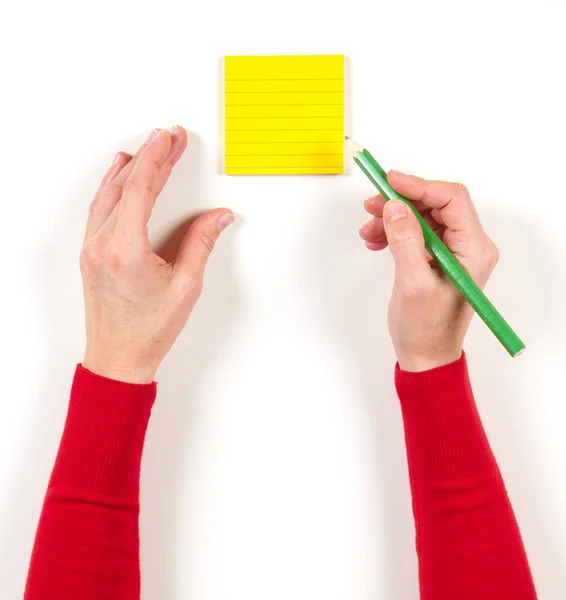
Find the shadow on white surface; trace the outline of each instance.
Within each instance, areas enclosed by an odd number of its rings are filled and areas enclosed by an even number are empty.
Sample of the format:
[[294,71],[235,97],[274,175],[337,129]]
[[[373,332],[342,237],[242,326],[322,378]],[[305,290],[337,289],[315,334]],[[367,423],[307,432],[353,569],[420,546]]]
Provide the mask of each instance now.
[[487,287],[487,293],[525,342],[527,350],[520,356],[512,360],[478,318],[467,343],[472,382],[479,409],[502,472],[519,523],[540,598],[566,598],[566,550],[554,525],[564,522],[564,510],[558,501],[551,514],[543,485],[546,478],[540,468],[551,456],[545,455],[538,442],[543,434],[530,419],[534,405],[545,412],[553,412],[553,405],[564,400],[545,396],[542,391],[526,398],[523,390],[542,390],[544,382],[532,381],[532,375],[543,371],[533,368],[547,356],[554,358],[564,357],[563,343],[565,298],[559,295],[561,288],[552,282],[563,276],[566,257],[560,257],[560,249],[552,247],[552,240],[543,236],[530,222],[518,219],[514,213],[481,210],[483,226],[498,245],[502,258]]
[[36,397],[30,406],[29,423],[26,436],[27,442],[19,456],[13,456],[15,476],[6,513],[11,515],[4,535],[0,541],[0,577],[2,596],[10,600],[22,597],[32,546],[44,496],[64,425],[74,368],[84,354],[84,328],[82,316],[83,306],[79,267],[79,256],[90,199],[104,171],[91,165],[70,183],[65,213],[52,215],[50,232],[37,246],[39,253],[26,259],[34,267],[30,274],[36,284],[34,292],[40,300],[41,314],[31,316],[44,327],[30,343],[40,344],[47,340],[47,348],[42,348],[42,355],[46,357],[39,372],[29,372],[29,377],[35,381]]
[[[210,399],[203,384],[209,369],[217,360],[240,308],[240,294],[233,263],[233,238],[238,226],[237,221],[223,233],[207,265],[203,293],[186,328],[165,360],[158,374],[159,392],[149,428],[142,473],[141,535],[142,579],[143,598],[173,600],[181,597],[179,582],[191,577],[189,570],[180,566],[194,563],[189,556],[178,557],[180,523],[185,521],[192,512],[190,499],[182,492],[198,467],[190,447],[199,426],[199,408]],[[151,225],[156,247],[168,246],[168,255],[186,230],[187,211],[194,214],[192,207],[207,206],[207,194],[203,187],[203,154],[200,140],[190,132],[187,149],[154,210]],[[188,540],[189,555],[193,545]]]
[[344,351],[352,370],[351,377],[352,400],[358,403],[356,409],[366,451],[367,485],[365,492],[374,515],[368,520],[367,559],[364,569],[364,600],[383,597],[398,600],[414,600],[417,596],[417,566],[413,542],[414,532],[401,416],[393,381],[395,359],[387,327],[387,313],[393,270],[391,256],[370,254],[357,234],[359,228],[367,218],[359,208],[363,200],[342,197],[328,198],[329,205],[319,231],[318,282],[320,296],[317,300],[318,308],[323,310],[330,334]]

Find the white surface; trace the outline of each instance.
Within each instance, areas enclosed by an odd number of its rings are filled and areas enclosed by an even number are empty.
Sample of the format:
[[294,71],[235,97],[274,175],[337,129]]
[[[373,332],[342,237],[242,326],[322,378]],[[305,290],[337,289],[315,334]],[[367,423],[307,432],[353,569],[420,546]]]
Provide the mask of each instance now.
[[344,177],[228,178],[217,173],[219,147],[218,74],[221,55],[240,53],[345,53],[351,60],[353,137],[369,147],[384,165],[468,184],[487,227],[502,251],[502,260],[487,291],[527,342],[529,352],[512,361],[480,322],[474,322],[467,347],[478,403],[520,521],[541,599],[566,598],[566,404],[565,333],[566,272],[564,31],[564,4],[557,2],[391,2],[359,1],[346,7],[318,1],[192,3],[102,0],[89,4],[67,0],[2,4],[0,46],[2,61],[1,130],[3,283],[0,303],[3,391],[0,406],[0,597],[9,600],[21,598],[36,522],[62,427],[73,369],[84,349],[83,312],[77,260],[88,202],[103,171],[117,149],[133,150],[152,127],[183,123],[191,132],[190,147],[158,204],[152,226],[157,237],[195,210],[226,204],[238,213],[239,221],[222,240],[210,264],[203,297],[189,325],[159,373],[159,397],[150,426],[143,467],[142,516],[143,597],[147,600],[412,600],[418,597],[412,519],[400,415],[392,380],[394,359],[384,322],[393,269],[388,255],[367,253],[356,232],[366,218],[361,201],[373,191],[358,171]]

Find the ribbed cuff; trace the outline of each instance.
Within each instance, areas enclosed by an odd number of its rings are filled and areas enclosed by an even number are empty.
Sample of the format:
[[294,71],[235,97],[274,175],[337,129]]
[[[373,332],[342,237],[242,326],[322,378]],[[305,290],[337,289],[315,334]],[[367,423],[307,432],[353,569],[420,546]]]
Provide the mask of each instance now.
[[118,498],[137,498],[139,494],[140,465],[146,430],[156,393],[156,383],[141,385],[116,381],[97,375],[78,365],[74,377],[66,423],[50,485],[51,488],[61,488]]
[[429,371],[418,373],[404,372],[396,365],[395,381],[403,415],[410,475],[414,481],[441,481],[476,475],[489,469],[497,469],[475,403],[469,378],[465,354],[458,361]]

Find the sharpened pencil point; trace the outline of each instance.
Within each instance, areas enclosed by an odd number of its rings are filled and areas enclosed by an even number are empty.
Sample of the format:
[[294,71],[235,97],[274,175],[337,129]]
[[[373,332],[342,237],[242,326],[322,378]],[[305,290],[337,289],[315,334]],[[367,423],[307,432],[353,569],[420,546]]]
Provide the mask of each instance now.
[[348,146],[353,155],[364,150],[364,148],[351,139],[349,136],[345,136],[345,139]]

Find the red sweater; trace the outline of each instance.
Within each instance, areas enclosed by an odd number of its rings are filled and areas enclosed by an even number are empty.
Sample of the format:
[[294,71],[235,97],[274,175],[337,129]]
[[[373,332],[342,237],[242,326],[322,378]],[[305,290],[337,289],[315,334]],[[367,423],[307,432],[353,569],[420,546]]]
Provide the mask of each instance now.
[[[409,373],[396,369],[396,384],[402,408],[415,521],[421,600],[536,600],[536,595],[520,534],[497,465],[486,437],[474,402],[464,357],[453,364],[424,373]],[[49,485],[32,555],[25,600],[140,600],[139,540],[138,529],[140,464],[145,434],[156,391],[156,385],[134,385],[109,380],[93,374],[79,366],[74,379],[67,420],[58,455]]]

